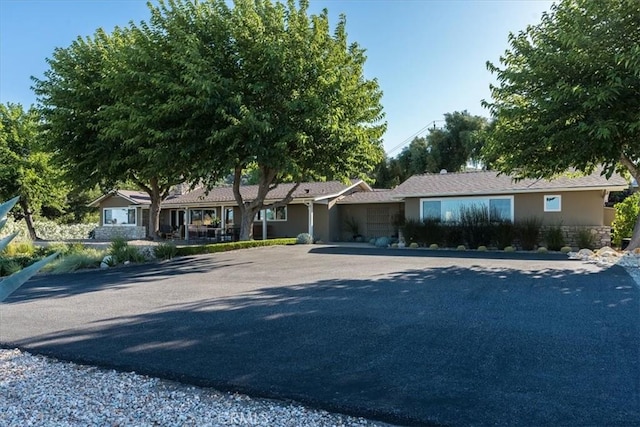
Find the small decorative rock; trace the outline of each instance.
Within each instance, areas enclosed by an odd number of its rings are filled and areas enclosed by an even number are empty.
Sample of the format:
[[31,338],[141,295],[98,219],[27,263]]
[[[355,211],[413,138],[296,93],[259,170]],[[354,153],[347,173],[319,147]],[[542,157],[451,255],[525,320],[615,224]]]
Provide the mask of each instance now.
[[113,263],[113,257],[110,255],[108,255],[104,257],[100,265],[101,270],[102,269],[106,269],[110,267]]

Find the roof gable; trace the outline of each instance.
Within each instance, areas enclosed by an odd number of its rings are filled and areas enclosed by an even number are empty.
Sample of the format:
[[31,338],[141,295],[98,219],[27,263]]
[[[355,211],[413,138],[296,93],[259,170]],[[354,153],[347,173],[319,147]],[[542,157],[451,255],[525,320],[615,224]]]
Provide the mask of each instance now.
[[105,194],[86,205],[89,207],[98,207],[100,203],[107,199],[115,196],[120,197],[128,201],[132,205],[150,205],[151,201],[149,195],[145,192],[129,190],[114,190]]

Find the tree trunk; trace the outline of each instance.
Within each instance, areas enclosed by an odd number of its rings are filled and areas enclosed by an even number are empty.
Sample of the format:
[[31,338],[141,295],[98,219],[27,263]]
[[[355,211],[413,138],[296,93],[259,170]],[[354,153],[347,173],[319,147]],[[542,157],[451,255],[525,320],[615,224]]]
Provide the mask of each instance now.
[[631,240],[629,244],[626,249],[626,250],[631,251],[635,249],[640,247],[640,215],[639,215],[634,226],[634,227]]
[[30,239],[34,241],[37,240],[41,240],[37,236],[33,222],[33,218],[31,210],[29,208],[27,201],[21,198],[19,203],[24,213],[24,217],[27,227],[29,233]]
[[[640,170],[637,166],[628,156],[622,155],[620,161],[627,169],[635,180],[640,184]],[[625,250],[631,251],[640,247],[640,215],[639,215],[634,226],[631,241]]]
[[149,235],[155,240],[160,240],[159,229],[160,207],[161,201],[159,197],[155,197],[151,196],[151,202],[149,212]]
[[253,220],[256,214],[251,212],[254,210],[246,206],[240,209],[241,213],[241,228],[239,238],[239,240],[244,241],[253,240]]

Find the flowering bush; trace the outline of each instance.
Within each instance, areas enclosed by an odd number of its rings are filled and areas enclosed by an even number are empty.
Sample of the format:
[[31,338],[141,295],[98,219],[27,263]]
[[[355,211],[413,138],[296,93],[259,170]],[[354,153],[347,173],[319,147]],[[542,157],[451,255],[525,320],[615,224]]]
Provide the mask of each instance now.
[[[57,241],[66,240],[87,239],[90,233],[99,225],[95,224],[80,224],[62,225],[50,220],[44,219],[34,221],[34,226],[37,236],[45,240],[50,240]],[[19,241],[30,240],[25,221],[16,221],[9,219],[4,227],[1,231],[2,236],[8,235],[16,231],[20,233],[15,239]]]

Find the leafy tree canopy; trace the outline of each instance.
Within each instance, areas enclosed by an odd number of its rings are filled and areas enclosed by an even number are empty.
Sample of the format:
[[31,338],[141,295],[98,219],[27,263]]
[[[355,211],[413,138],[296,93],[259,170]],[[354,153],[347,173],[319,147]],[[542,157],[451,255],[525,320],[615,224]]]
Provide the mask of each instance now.
[[390,188],[396,186],[414,174],[429,173],[436,173],[444,169],[451,171],[460,171],[470,162],[477,162],[481,156],[480,152],[485,140],[488,126],[486,118],[472,115],[466,111],[445,114],[445,125],[441,128],[430,129],[427,137],[417,137],[394,158],[385,159],[376,170],[376,185],[381,187]]
[[640,13],[640,3],[636,0],[566,0],[553,5],[549,13],[543,14],[541,22],[509,37],[510,47],[500,59],[500,65],[488,63],[488,69],[497,76],[498,84],[491,87],[492,100],[484,103],[495,118],[495,128],[491,134],[490,142],[485,148],[485,154],[495,159],[494,165],[502,171],[529,177],[550,177],[571,168],[589,172],[599,165],[604,165],[607,174],[611,174],[622,164],[635,178],[639,180],[640,140]]
[[327,10],[318,15],[307,15],[308,1],[276,3],[266,0],[236,0],[232,8],[223,0],[171,0],[150,4],[151,20],[106,33],[99,29],[92,38],[76,40],[69,48],[56,50],[44,80],[36,82],[36,91],[41,97],[57,146],[67,163],[76,165],[75,178],[105,184],[130,178],[151,195],[152,202],[162,200],[171,185],[183,180],[214,185],[231,169],[234,174],[234,185],[238,187],[246,168],[256,169],[260,188],[257,198],[246,202],[236,190],[236,199],[242,212],[242,238],[250,238],[253,216],[264,204],[266,193],[284,179],[299,183],[305,180],[344,179],[365,175],[382,156],[381,137],[385,129],[380,101],[382,95],[376,81],[363,78],[364,50],[356,44],[348,44],[344,16],[331,33]]
[[43,207],[60,212],[64,209],[68,189],[62,180],[62,171],[53,165],[50,153],[46,151],[43,142],[43,135],[40,128],[41,118],[37,110],[32,107],[25,111],[20,104],[0,104],[0,178],[0,199],[5,200],[20,196],[16,213],[17,217],[24,217],[31,237],[34,241],[37,237],[33,224],[33,215],[39,215]]

